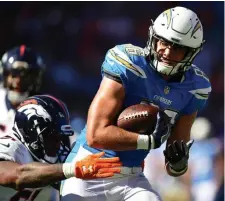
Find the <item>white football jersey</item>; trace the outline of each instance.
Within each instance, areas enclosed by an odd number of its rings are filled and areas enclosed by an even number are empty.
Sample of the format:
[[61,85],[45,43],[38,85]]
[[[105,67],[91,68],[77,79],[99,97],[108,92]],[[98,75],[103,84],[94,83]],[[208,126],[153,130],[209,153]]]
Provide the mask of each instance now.
[[0,136],[4,135],[8,133],[9,135],[11,132],[11,131],[14,121],[15,114],[15,110],[14,109],[9,101],[6,96],[6,90],[4,88],[0,88],[0,109],[1,113],[0,118]]
[[[12,134],[7,134],[0,136],[0,159],[16,162],[21,164],[25,164],[30,163],[34,161],[28,149]],[[42,188],[36,189],[25,189],[22,191],[17,191],[13,189],[0,186],[0,201],[49,201],[53,188],[49,186],[49,187]],[[55,193],[58,191],[54,189]]]

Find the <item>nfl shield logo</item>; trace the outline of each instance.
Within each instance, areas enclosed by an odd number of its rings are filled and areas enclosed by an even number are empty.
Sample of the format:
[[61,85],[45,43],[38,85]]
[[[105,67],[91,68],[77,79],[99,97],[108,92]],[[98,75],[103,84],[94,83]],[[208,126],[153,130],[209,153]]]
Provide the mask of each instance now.
[[164,93],[167,94],[170,92],[170,89],[167,85],[164,89]]

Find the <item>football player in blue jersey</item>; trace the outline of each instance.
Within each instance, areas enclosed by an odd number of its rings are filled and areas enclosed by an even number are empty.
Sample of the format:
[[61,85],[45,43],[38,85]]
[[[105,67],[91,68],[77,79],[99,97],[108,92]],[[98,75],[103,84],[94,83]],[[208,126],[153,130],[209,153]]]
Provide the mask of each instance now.
[[[190,130],[199,110],[202,108],[208,98],[211,91],[211,86],[209,80],[202,70],[192,64],[193,60],[202,49],[204,43],[203,36],[203,29],[200,20],[194,12],[184,7],[176,7],[167,10],[160,14],[149,28],[149,34],[146,48],[137,47],[130,44],[118,45],[108,51],[102,66],[102,72],[103,78],[98,91],[89,109],[87,123],[71,152],[67,159],[68,162],[77,160],[91,154],[104,150],[107,157],[119,156],[123,164],[121,172],[112,178],[94,180],[80,180],[75,178],[71,178],[64,181],[61,187],[61,193],[62,201],[68,201],[72,200],[83,201],[94,200],[102,201],[106,200],[111,201],[123,200],[132,201],[142,200],[143,201],[157,201],[161,200],[160,196],[154,191],[143,174],[141,166],[142,162],[151,149],[156,149],[167,139],[167,145],[164,153],[166,160],[165,166],[168,174],[172,176],[179,176],[185,173],[188,167],[189,150],[194,141],[190,139]],[[115,121],[122,109],[134,104],[140,103],[143,101],[156,104],[161,110],[158,114],[157,124],[153,133],[140,134],[140,133],[129,132],[116,126]],[[75,186],[80,186],[80,188],[75,188]]]

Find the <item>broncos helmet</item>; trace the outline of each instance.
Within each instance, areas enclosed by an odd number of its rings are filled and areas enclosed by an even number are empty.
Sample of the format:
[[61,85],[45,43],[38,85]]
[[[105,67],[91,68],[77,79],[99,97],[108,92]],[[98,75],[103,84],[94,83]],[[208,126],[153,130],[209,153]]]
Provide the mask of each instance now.
[[43,74],[45,67],[42,57],[36,53],[33,49],[29,48],[23,45],[13,48],[3,54],[0,64],[3,82],[3,86],[7,91],[7,95],[9,100],[13,103],[18,104],[30,96],[37,94],[39,90],[42,80]]
[[48,163],[55,163],[64,160],[69,153],[70,149],[70,145],[68,140],[69,136],[73,136],[74,132],[70,124],[69,115],[68,109],[64,103],[60,100],[52,96],[48,95],[36,95],[28,98],[19,105],[16,112],[14,124],[13,129],[13,134],[26,146],[33,157],[36,161]]

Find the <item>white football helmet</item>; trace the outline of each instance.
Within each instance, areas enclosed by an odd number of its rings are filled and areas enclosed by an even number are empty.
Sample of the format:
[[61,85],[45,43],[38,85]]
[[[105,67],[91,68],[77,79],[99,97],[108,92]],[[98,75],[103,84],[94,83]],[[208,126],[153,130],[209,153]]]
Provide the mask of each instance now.
[[[165,75],[173,75],[177,73],[186,71],[191,65],[195,56],[201,51],[204,42],[203,37],[203,30],[202,25],[199,19],[195,13],[189,9],[182,7],[176,7],[167,10],[160,14],[157,18],[149,28],[149,36],[147,44],[147,49],[151,58],[150,60],[152,63],[154,68],[159,72]],[[171,43],[175,45],[181,46],[189,48],[183,60],[179,62],[173,66],[168,66],[163,63],[158,61],[159,56],[156,50],[156,42],[159,40],[163,40]]]

